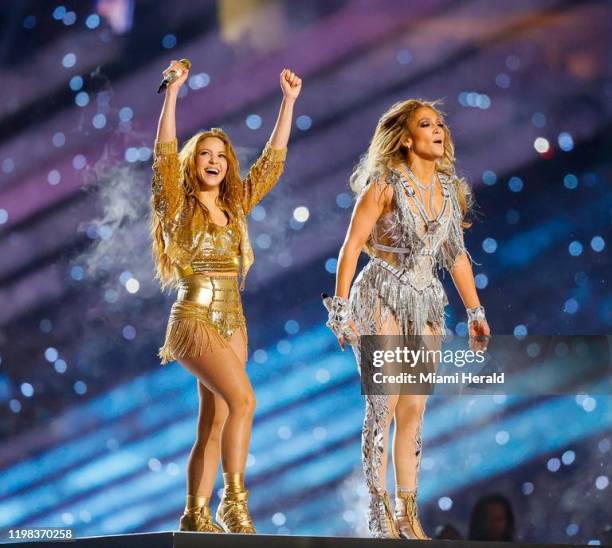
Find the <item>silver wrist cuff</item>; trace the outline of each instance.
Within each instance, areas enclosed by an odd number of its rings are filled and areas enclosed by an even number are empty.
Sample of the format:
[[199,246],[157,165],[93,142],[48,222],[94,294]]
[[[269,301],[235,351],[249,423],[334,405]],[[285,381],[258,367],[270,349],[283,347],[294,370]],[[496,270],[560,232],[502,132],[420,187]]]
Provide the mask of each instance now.
[[335,336],[343,335],[348,328],[349,330],[350,314],[350,308],[348,299],[337,296],[326,298],[324,302],[329,314],[326,326],[332,330],[337,335]]
[[350,308],[348,299],[338,296],[334,296],[328,301],[329,305],[328,311],[329,313],[327,325],[330,329],[335,330],[342,331],[348,326],[350,319]]
[[476,306],[478,307],[466,308],[468,324],[474,321],[486,321],[485,310],[483,306]]

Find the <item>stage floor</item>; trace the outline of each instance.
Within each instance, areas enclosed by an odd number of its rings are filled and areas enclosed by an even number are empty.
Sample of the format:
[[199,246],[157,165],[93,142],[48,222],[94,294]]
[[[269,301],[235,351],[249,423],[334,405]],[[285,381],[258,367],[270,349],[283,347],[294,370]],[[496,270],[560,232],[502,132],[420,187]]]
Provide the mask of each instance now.
[[[272,535],[237,535],[182,532],[167,531],[169,532],[146,533],[79,538],[71,541],[47,542],[38,542],[0,543],[12,546],[21,546],[29,548],[40,546],[59,548],[217,548],[254,548],[264,546],[268,548],[379,548],[387,546],[397,546],[397,540],[372,539],[364,538],[290,536]],[[467,548],[476,546],[495,548],[526,547],[524,548],[582,546],[588,545],[579,545],[528,543],[505,543],[466,541],[432,540],[423,545],[423,541],[413,541],[403,540],[401,546],[436,548]]]

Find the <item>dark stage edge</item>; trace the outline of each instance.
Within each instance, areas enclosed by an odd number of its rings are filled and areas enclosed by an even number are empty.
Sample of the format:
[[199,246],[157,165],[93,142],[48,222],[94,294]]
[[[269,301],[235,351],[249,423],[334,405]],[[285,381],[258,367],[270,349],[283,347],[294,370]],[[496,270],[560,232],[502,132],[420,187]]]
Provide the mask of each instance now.
[[[239,535],[178,532],[168,532],[146,533],[77,538],[71,541],[45,542],[0,542],[0,544],[11,546],[21,546],[31,548],[41,546],[48,548],[211,548],[221,547],[226,548],[257,548],[263,546],[270,548],[359,548],[398,546],[398,541],[403,546],[426,548],[462,548],[477,547],[506,548],[517,547],[534,548],[543,547],[550,548],[571,546],[566,544],[512,543],[438,540],[424,541],[416,541],[385,539],[335,537],[321,537],[266,535]],[[570,545],[573,547],[586,545]]]

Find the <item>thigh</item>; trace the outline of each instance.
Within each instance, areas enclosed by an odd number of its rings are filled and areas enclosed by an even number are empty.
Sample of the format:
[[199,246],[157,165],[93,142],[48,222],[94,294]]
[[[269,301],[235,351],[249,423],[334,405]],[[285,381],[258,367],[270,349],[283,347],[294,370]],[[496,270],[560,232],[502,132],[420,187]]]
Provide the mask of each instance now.
[[[252,395],[252,388],[243,363],[229,344],[224,346],[213,344],[211,349],[200,356],[179,358],[178,362],[195,376],[201,382],[203,386],[215,395],[220,397],[228,404]],[[239,337],[239,333],[235,333],[233,337]]]
[[425,326],[423,331],[424,341],[427,347],[432,350],[437,350],[441,349],[442,343],[443,335],[440,331],[441,327],[440,325],[435,325],[430,322],[426,322]]
[[[412,421],[421,417],[425,407],[428,396],[428,394],[402,394],[399,398],[395,410],[395,420],[400,424]],[[415,338],[414,342],[427,351],[433,351],[440,350],[441,344],[441,336],[436,334],[436,329],[428,321],[425,325],[422,335],[423,339]],[[428,358],[423,365],[426,371],[435,371],[437,360]]]
[[[397,337],[401,332],[397,319],[393,312],[389,310],[381,314],[381,309],[380,304],[377,308],[378,320],[378,334],[386,336],[380,340],[380,350],[393,350],[396,348],[398,341]],[[387,422],[390,423],[394,415],[397,404],[399,400],[399,394],[392,393],[387,396],[388,409]],[[383,367],[383,371],[388,374],[394,374],[395,370]]]
[[247,359],[247,347],[248,343],[247,340],[246,327],[245,330],[239,329],[233,334],[230,340],[230,347],[234,353],[238,361],[243,364],[243,367],[246,367]]
[[442,343],[443,335],[440,331],[441,326],[426,322],[422,335],[422,344],[427,351],[427,359],[423,364],[427,373],[432,373],[436,374],[439,365],[441,361],[442,353]]

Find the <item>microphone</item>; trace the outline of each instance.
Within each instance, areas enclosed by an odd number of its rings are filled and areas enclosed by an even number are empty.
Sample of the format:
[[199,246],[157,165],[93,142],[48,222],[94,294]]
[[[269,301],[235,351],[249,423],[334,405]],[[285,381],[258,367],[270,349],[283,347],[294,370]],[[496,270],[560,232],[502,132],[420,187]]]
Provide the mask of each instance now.
[[[159,94],[166,89],[168,85],[179,77],[179,73],[175,70],[171,70],[168,74],[162,81],[157,89],[157,93]],[[191,66],[191,62],[187,59],[182,59],[178,62],[187,70],[189,70]]]

